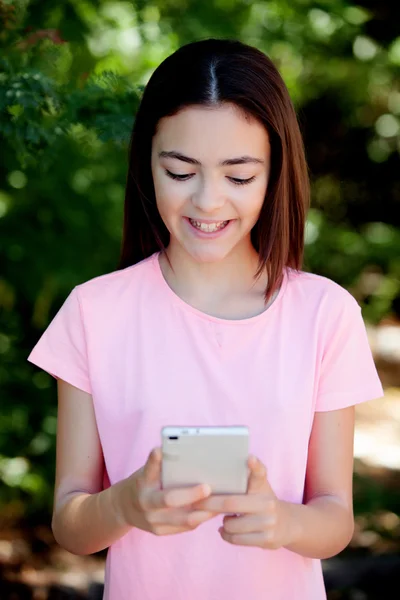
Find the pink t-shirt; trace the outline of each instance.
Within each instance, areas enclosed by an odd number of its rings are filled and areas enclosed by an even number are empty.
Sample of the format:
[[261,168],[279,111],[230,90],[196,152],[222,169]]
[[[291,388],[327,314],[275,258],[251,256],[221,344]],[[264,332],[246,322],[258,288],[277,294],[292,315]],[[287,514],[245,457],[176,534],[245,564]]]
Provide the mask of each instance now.
[[[160,430],[164,425],[248,425],[250,429],[250,452],[255,454],[266,464],[270,484],[279,498],[296,503],[302,503],[308,444],[314,412],[334,410],[382,396],[383,392],[372,357],[359,305],[344,288],[323,276],[287,270],[279,293],[271,306],[260,315],[242,320],[227,320],[210,316],[190,306],[174,293],[163,278],[156,253],[138,264],[94,278],[74,288],[28,357],[30,362],[92,395],[107,473],[112,485],[144,465],[151,448],[161,445]],[[320,560],[306,558],[285,549],[271,550],[230,545],[221,539],[218,530],[223,517],[218,516],[192,532],[162,538],[135,528],[108,549],[105,576],[105,600],[299,600],[322,600],[326,598]]]

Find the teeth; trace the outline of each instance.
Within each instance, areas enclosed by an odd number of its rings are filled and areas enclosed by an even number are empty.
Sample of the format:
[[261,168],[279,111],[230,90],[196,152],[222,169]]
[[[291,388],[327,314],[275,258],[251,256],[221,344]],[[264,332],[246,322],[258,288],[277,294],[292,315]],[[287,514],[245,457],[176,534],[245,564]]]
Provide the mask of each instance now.
[[205,232],[213,232],[218,230],[221,229],[227,225],[228,221],[223,221],[215,223],[209,224],[203,223],[190,219],[191,224],[197,228]]

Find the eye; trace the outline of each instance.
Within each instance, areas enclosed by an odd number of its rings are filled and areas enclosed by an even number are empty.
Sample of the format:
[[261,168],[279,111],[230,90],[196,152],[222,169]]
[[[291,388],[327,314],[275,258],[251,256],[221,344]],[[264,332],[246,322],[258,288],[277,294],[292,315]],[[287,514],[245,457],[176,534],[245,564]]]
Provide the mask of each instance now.
[[185,181],[191,178],[193,174],[176,174],[168,170],[165,170],[166,174],[171,178],[175,180],[181,181]]
[[234,184],[239,185],[243,185],[248,184],[255,180],[255,178],[257,177],[253,176],[247,179],[232,178],[232,177],[229,178]]

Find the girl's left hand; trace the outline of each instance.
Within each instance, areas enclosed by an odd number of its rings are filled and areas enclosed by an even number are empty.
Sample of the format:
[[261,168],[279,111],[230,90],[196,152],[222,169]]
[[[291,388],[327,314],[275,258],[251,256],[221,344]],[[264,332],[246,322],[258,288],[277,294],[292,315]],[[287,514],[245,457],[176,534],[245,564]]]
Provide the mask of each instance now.
[[206,499],[196,503],[195,508],[225,515],[222,526],[219,530],[221,537],[229,543],[236,545],[260,547],[266,549],[277,549],[291,542],[290,535],[288,517],[284,502],[278,500],[267,479],[266,469],[262,462],[252,455],[248,462],[250,472],[249,477],[247,495],[213,495]]

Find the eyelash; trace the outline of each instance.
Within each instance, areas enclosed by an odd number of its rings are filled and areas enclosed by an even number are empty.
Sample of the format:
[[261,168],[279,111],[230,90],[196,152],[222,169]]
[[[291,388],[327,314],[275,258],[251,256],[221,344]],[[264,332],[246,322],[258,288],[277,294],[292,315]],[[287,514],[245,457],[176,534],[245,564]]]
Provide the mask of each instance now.
[[[191,176],[190,174],[186,175],[178,175],[173,173],[168,170],[166,170],[166,174],[171,178],[175,180],[183,182],[188,180],[192,177]],[[250,183],[255,180],[256,176],[252,176],[252,177],[248,179],[228,178],[229,179],[236,185],[245,185]]]

